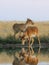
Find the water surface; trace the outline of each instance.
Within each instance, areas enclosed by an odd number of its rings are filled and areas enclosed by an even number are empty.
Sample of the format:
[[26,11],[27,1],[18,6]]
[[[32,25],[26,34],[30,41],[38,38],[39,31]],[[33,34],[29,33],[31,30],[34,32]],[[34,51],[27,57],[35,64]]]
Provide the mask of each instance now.
[[[41,62],[39,63],[37,64],[39,65],[49,65],[49,62]],[[13,65],[11,64],[7,63],[9,64],[5,63],[4,64],[0,64],[1,65]],[[28,64],[27,63],[27,65],[28,65]]]

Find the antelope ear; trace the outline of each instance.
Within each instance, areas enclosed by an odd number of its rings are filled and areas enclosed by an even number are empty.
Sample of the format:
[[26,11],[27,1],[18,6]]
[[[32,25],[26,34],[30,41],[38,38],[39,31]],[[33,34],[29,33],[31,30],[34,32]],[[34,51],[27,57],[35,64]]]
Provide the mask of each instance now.
[[27,18],[27,21],[33,21],[29,18]]
[[31,19],[29,18],[27,18],[27,21]]

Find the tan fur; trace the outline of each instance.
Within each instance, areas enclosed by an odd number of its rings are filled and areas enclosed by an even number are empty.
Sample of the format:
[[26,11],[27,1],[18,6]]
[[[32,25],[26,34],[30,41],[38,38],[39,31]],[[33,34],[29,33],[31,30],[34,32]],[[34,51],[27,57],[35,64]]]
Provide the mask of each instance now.
[[26,41],[23,41],[27,39],[31,41],[32,39],[32,45],[34,41],[33,37],[37,37],[39,42],[39,51],[38,51],[40,54],[40,45],[41,47],[40,42],[38,32],[38,28],[35,26],[33,27],[29,26],[31,27],[27,27],[23,33],[22,38],[21,36],[22,40],[22,44],[26,43],[24,42]]
[[21,56],[23,56],[25,63],[28,64],[37,65],[38,63],[38,57],[34,56],[36,55],[31,56],[33,55],[29,55],[25,53],[21,54]]
[[38,58],[37,57],[27,56],[25,57],[25,61],[28,65],[29,64],[37,65],[38,63]]
[[13,26],[14,34],[14,38],[17,32],[18,33],[20,31],[24,31],[26,27],[33,25],[34,23],[31,19],[27,19],[26,23],[19,23],[21,24],[15,23]]

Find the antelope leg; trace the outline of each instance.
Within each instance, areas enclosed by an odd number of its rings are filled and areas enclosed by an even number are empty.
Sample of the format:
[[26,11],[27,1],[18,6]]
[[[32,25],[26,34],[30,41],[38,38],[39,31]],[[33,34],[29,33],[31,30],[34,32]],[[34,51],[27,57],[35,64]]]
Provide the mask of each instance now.
[[32,37],[31,49],[32,50],[32,54],[34,54],[34,51],[32,47],[34,40]]
[[[22,40],[22,45],[26,44],[25,43],[25,40]],[[22,47],[22,52],[25,53],[25,49],[23,48]]]
[[39,45],[39,49],[38,53],[40,53],[41,45],[40,41],[39,36],[37,36],[38,38]]

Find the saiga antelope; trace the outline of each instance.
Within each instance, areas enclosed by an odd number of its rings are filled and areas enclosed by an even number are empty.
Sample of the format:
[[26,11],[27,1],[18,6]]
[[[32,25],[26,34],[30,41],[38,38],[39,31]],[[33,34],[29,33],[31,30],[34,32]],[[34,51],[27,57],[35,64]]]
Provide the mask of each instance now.
[[14,59],[12,65],[25,65],[25,64],[24,60],[19,58],[16,56],[15,57],[15,52],[13,56],[14,56]]
[[[39,36],[38,32],[38,28],[35,26],[32,27],[30,26],[26,28],[25,31],[21,32],[23,33],[22,36],[20,32],[20,37],[22,40],[22,44],[24,45],[26,39],[30,40],[29,41],[29,43],[32,39],[32,44],[30,45],[32,45],[34,41],[33,37],[37,37],[39,42],[39,49],[38,53],[40,53],[40,50],[41,46]],[[32,51],[34,52],[32,48],[31,46]]]
[[31,55],[25,54],[27,53],[21,53],[19,54],[21,58],[22,55],[24,61],[25,61],[26,64],[33,65],[37,65],[38,63],[38,57],[34,55],[33,56]]
[[35,23],[30,19],[28,17],[26,23],[19,23],[21,24],[16,23],[13,25],[14,35],[14,39],[17,32],[18,33],[20,31],[24,31],[26,27],[31,26]]

